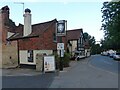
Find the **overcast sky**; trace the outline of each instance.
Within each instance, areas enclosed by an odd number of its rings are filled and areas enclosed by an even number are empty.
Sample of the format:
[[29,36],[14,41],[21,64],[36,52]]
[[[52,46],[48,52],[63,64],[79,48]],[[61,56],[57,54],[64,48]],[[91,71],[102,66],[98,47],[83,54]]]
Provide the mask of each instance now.
[[[20,23],[24,24],[22,23],[24,22],[23,15],[23,9],[29,8],[30,10],[31,8],[32,20],[32,24],[34,24],[48,21],[52,20],[56,18],[58,20],[67,20],[67,28],[68,30],[75,29],[83,28],[83,32],[88,32],[90,35],[95,37],[96,41],[100,41],[101,38],[102,40],[104,33],[103,35],[103,31],[100,31],[101,25],[102,25],[101,20],[102,22],[102,16],[101,9],[103,5],[103,1],[99,1],[97,2],[96,0],[92,0],[88,2],[88,0],[84,0],[84,2],[81,0],[81,2],[76,0],[76,2],[71,2],[67,0],[63,0],[58,2],[54,2],[54,0],[52,0],[48,2],[45,0],[43,0],[47,2],[43,2],[42,1],[42,0],[38,2],[24,2],[24,5],[19,2],[15,1],[17,2],[2,2],[0,4],[0,8],[6,5],[8,5],[10,9],[10,17],[16,24],[17,26]],[[21,0],[21,1],[22,3],[23,1]],[[31,0],[26,0],[29,1]],[[35,1],[37,0],[33,0]]]

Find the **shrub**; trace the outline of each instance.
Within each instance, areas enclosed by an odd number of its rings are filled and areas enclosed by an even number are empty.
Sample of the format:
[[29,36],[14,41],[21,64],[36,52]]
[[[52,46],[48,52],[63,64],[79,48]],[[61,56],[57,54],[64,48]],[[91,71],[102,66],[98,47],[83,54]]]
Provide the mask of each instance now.
[[69,67],[70,59],[70,54],[68,53],[64,53],[63,62],[63,66],[65,67]]
[[[63,63],[63,67],[69,67],[70,59],[70,54],[68,53],[64,53],[64,57],[62,59]],[[57,69],[59,69],[60,65],[59,67],[60,63],[60,57],[56,54],[58,53],[54,53],[55,57],[56,70]]]

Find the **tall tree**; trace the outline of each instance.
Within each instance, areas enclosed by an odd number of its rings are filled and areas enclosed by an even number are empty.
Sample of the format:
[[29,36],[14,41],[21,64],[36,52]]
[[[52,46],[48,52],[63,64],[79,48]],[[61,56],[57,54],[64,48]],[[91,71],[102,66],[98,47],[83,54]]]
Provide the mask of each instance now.
[[100,45],[95,43],[96,41],[95,42],[95,37],[90,35],[86,32],[85,31],[84,36],[85,40],[88,40],[91,50],[91,54],[96,54],[100,53]]
[[101,9],[102,14],[103,12],[102,19],[103,17],[102,23],[103,21],[101,29],[104,31],[105,35],[104,40],[105,38],[104,42],[104,46],[107,46],[107,48],[120,49],[119,45],[120,47],[120,1],[118,2],[105,2],[103,3],[103,7]]

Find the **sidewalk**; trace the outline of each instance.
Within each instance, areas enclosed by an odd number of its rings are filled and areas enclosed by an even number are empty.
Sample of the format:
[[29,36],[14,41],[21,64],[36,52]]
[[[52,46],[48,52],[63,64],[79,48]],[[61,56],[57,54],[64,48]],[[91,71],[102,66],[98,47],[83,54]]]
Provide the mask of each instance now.
[[2,76],[29,76],[38,75],[42,74],[42,73],[35,70],[36,69],[32,69],[20,68],[15,68],[13,69],[2,69]]

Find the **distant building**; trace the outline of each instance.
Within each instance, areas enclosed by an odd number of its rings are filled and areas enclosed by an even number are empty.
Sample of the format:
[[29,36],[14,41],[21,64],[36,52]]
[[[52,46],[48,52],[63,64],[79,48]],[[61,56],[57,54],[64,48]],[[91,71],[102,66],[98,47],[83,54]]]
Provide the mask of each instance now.
[[85,56],[88,57],[91,55],[91,49],[89,44],[89,40],[85,39],[84,45],[85,49]]
[[84,44],[85,41],[83,40],[85,40],[83,34],[83,30],[81,29],[76,29],[72,30],[67,30],[67,36],[68,46],[68,50],[72,55],[73,56],[76,51],[80,51],[82,56],[83,54],[84,56],[85,51]]

